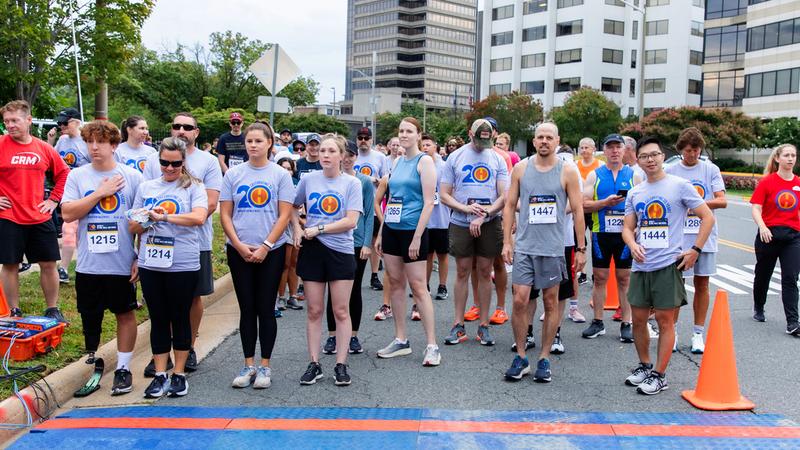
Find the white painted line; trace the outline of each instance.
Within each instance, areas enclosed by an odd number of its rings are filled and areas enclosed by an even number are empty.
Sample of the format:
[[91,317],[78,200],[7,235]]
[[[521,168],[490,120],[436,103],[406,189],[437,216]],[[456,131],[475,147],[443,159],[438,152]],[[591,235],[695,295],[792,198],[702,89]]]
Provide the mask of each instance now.
[[729,293],[743,295],[748,294],[747,292],[726,283],[718,280],[714,278],[710,278],[709,280],[711,284],[713,284],[719,287],[728,291]]
[[[750,287],[752,290],[752,284],[754,281],[754,275],[751,274],[734,267],[724,264],[718,265],[718,267],[742,276],[744,280],[749,280]],[[779,291],[781,290],[781,285],[774,282],[770,282],[769,285],[770,288],[775,289]]]

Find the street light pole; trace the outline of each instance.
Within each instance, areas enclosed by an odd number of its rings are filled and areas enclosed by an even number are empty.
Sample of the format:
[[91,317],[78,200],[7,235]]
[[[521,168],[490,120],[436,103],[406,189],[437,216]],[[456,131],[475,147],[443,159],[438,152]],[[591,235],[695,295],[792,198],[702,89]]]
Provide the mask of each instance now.
[[372,72],[371,93],[371,97],[370,101],[371,105],[371,131],[373,136],[376,136],[375,124],[376,106],[375,89],[376,85],[376,81],[375,79],[376,75],[377,53],[376,51],[372,51]]
[[335,116],[336,114],[336,94],[335,96],[336,91],[335,87],[331,87],[330,89],[332,90],[333,94],[333,111],[332,115]]
[[641,20],[642,24],[640,36],[640,41],[639,54],[637,64],[638,71],[637,92],[637,111],[640,123],[644,118],[644,77],[645,55],[646,23],[646,0],[641,0],[641,6],[636,5],[626,0],[619,0],[623,3],[641,14],[642,18]]

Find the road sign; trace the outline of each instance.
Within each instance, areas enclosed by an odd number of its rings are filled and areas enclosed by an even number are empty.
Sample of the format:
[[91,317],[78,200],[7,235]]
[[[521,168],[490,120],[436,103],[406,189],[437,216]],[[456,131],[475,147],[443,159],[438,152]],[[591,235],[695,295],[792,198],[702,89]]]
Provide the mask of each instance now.
[[[290,111],[289,101],[287,97],[276,97],[275,100],[274,112],[279,113],[289,113]],[[258,96],[257,111],[262,112],[270,112],[272,96]]]
[[[300,70],[294,62],[279,45],[273,45],[265,53],[250,66],[250,70],[263,85],[274,95],[278,93],[300,74]],[[274,69],[277,63],[277,70]],[[277,60],[276,57],[276,49],[277,51]]]

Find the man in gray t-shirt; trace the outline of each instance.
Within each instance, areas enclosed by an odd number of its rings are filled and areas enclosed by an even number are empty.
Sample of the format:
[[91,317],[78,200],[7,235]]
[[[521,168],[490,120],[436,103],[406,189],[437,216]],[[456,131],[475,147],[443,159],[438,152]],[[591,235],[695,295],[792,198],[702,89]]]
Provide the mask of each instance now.
[[[634,342],[641,363],[626,380],[626,384],[637,386],[640,393],[651,395],[656,394],[667,388],[665,373],[671,355],[675,337],[674,322],[678,308],[684,304],[686,295],[681,271],[693,267],[713,228],[714,218],[709,208],[688,181],[665,173],[662,166],[664,157],[660,142],[655,138],[643,138],[639,143],[637,154],[638,160],[647,177],[647,181],[637,185],[629,192],[626,199],[624,226],[622,236],[634,259],[628,294],[628,298],[632,308]],[[655,309],[655,317],[659,327],[658,356],[655,368],[650,360],[647,322],[651,309]],[[693,210],[701,222],[693,245],[689,249],[683,246],[684,223],[689,209]]]

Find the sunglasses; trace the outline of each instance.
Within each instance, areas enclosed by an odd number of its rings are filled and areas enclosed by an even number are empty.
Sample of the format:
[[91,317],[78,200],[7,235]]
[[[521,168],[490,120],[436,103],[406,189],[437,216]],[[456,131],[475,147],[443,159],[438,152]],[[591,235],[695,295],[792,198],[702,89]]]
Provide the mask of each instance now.
[[370,137],[368,136],[357,136],[357,140],[362,141],[366,141],[370,140]]
[[172,166],[174,168],[178,168],[182,167],[183,163],[183,160],[174,161],[170,161],[162,159],[159,159],[159,162],[162,167]]
[[294,149],[295,151],[300,152],[305,151],[305,147],[299,146],[295,146]]
[[240,125],[243,123],[240,121],[230,121],[230,124],[233,125]]
[[192,131],[196,129],[196,126],[189,124],[177,124],[173,123],[171,126],[172,130],[178,131],[182,128],[186,131]]

